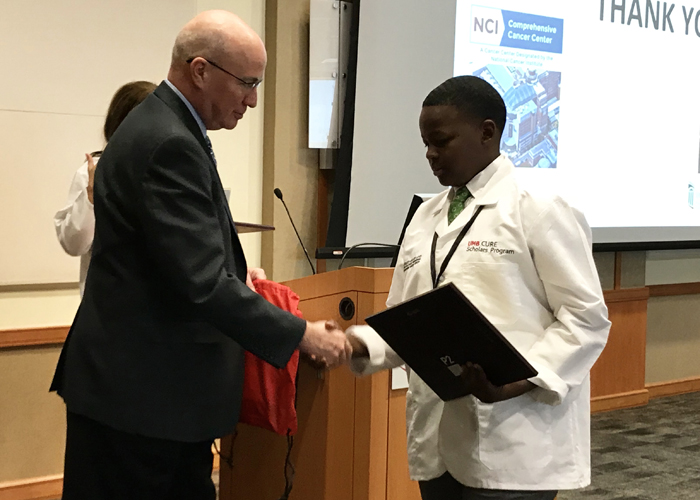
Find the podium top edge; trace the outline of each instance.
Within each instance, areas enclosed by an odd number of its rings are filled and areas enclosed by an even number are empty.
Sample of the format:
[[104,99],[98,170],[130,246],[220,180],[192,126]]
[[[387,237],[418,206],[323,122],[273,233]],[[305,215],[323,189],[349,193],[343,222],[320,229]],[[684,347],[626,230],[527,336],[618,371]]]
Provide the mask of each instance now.
[[306,300],[329,295],[354,292],[375,293],[388,293],[393,275],[393,268],[374,268],[357,266],[318,274],[288,281],[282,283],[289,287],[298,294],[301,300]]

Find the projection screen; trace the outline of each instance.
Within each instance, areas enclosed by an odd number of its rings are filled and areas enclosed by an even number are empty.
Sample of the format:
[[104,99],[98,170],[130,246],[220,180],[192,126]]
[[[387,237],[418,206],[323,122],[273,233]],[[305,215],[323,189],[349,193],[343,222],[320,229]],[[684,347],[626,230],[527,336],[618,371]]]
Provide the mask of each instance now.
[[700,8],[686,0],[686,4],[645,0],[582,0],[575,2],[532,0],[475,1],[471,0],[385,0],[361,2],[360,13],[353,153],[346,245],[364,242],[396,243],[413,194],[442,191],[428,166],[417,126],[421,103],[430,90],[452,75],[472,74],[488,80],[503,96],[508,108],[508,120],[501,147],[516,166],[516,174],[525,188],[554,190],[584,212],[598,244],[635,244],[644,249],[694,246],[700,239],[700,124],[700,101],[697,90],[700,79]]

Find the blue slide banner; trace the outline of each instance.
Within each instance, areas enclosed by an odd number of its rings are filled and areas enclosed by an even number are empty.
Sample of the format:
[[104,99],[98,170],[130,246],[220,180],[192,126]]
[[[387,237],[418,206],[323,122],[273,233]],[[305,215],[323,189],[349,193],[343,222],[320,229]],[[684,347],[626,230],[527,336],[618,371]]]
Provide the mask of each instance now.
[[512,11],[501,10],[504,24],[504,30],[500,45],[506,47],[533,50],[561,54],[563,42],[563,19],[542,16]]

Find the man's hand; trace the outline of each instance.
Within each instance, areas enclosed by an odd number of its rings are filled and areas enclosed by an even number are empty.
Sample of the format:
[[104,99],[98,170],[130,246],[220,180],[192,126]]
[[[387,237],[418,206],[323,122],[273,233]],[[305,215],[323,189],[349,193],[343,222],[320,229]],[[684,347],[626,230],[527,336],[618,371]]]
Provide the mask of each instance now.
[[484,403],[494,403],[514,398],[526,393],[536,387],[534,384],[526,380],[516,382],[502,386],[495,386],[488,380],[485,373],[481,367],[476,364],[468,363],[462,366],[463,370],[461,376],[467,387],[472,395]]
[[94,204],[94,198],[93,194],[94,188],[94,177],[96,166],[92,156],[89,154],[85,154],[88,168],[88,176],[87,195],[90,203]]
[[329,369],[346,363],[352,356],[352,349],[344,333],[335,321],[323,321],[307,322],[307,327],[299,347],[300,351],[306,354],[313,360],[321,364]]
[[262,268],[248,268],[247,272],[246,281],[246,285],[253,291],[255,291],[255,288],[252,282],[257,279],[267,279],[265,272]]

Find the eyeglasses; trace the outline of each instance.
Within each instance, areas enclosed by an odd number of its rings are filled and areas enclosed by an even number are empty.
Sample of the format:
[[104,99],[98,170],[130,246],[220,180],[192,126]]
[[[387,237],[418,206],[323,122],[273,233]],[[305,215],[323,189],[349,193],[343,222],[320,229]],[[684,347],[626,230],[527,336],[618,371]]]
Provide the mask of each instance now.
[[241,83],[247,90],[252,90],[258,87],[262,82],[262,80],[258,80],[251,82],[243,79],[228,71],[217,64],[201,56],[194,56],[186,60],[186,63],[190,64],[196,57],[199,57],[203,59],[208,63],[216,68],[233,77]]

